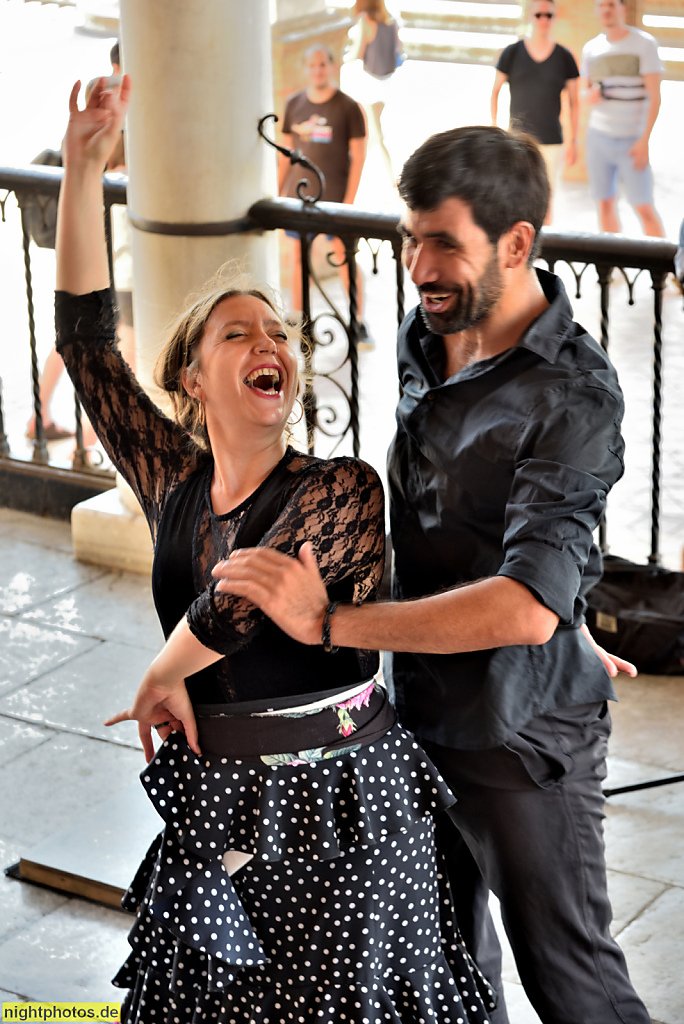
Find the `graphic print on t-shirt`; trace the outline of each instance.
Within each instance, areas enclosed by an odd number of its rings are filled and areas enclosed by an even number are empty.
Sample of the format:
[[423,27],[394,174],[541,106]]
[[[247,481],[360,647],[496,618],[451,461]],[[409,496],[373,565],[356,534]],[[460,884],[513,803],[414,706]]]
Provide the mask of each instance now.
[[313,114],[305,121],[292,125],[292,132],[298,135],[303,141],[328,144],[333,142],[333,129],[325,117]]
[[646,93],[643,78],[641,74],[641,59],[638,54],[622,53],[608,53],[596,57],[591,68],[591,77],[593,82],[601,85],[602,96],[607,99],[618,100],[637,100],[646,98]]

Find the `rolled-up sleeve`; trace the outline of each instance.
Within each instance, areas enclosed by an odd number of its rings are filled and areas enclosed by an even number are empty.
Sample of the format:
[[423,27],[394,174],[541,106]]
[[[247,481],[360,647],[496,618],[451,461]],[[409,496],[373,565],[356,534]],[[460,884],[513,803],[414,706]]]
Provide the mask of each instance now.
[[549,389],[530,411],[521,434],[506,514],[503,542],[504,560],[498,573],[522,583],[566,625],[574,622],[584,569],[592,554],[594,533],[603,516],[608,491],[623,474],[623,443],[620,431],[622,400],[614,392],[580,380]]

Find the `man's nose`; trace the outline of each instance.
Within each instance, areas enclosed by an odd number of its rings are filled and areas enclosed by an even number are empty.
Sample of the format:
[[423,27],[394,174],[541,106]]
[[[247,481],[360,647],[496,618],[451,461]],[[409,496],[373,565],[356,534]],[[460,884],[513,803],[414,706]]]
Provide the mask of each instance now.
[[418,243],[406,265],[413,283],[417,286],[437,279],[438,273],[433,261],[429,255],[429,250],[426,250],[423,243]]

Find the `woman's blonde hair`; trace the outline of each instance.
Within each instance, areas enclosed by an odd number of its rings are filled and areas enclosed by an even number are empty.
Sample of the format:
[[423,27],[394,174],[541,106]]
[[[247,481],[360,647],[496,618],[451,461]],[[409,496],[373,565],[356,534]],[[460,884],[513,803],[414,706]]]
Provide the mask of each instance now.
[[373,21],[386,24],[392,20],[383,0],[356,0],[353,10],[353,15],[357,18],[364,13]]
[[206,449],[210,448],[202,403],[186,390],[184,379],[186,372],[199,369],[198,350],[208,320],[216,306],[224,300],[238,296],[252,296],[264,302],[282,322],[290,341],[301,340],[298,332],[286,321],[277,295],[267,286],[256,286],[243,274],[236,275],[233,267],[231,276],[227,281],[222,267],[200,292],[191,297],[191,304],[173,320],[169,327],[169,337],[155,365],[154,380],[158,387],[170,395],[175,417],[178,423],[191,434],[200,446]]

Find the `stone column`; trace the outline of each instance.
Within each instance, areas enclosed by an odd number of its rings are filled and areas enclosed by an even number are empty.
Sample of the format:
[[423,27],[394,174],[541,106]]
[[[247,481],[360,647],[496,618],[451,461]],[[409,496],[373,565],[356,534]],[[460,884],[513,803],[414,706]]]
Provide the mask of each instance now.
[[[227,225],[243,218],[253,201],[276,194],[276,154],[257,134],[259,118],[274,109],[269,0],[121,0],[121,42],[123,70],[132,76],[133,96],[125,127],[133,260],[133,296],[138,378],[158,402],[160,397],[152,385],[153,370],[170,318],[185,305],[186,296],[209,279],[224,262],[235,259],[258,280],[278,286],[278,248],[275,233],[225,234]],[[125,486],[77,506],[72,513],[72,535],[77,559],[146,573],[152,561],[148,530]]]
[[[276,194],[275,155],[257,135],[258,118],[272,109],[273,93],[268,0],[249,0],[249,4],[219,0],[121,0],[121,40],[124,69],[133,79],[133,97],[126,124],[127,162],[129,174],[129,212],[133,226],[134,308],[139,379],[147,387],[151,382],[151,373],[170,315],[183,306],[187,294],[203,284],[224,261],[238,259],[258,278],[277,285],[277,242],[272,234],[208,235],[202,232],[242,218],[254,200]],[[198,235],[179,235],[185,225]]]

